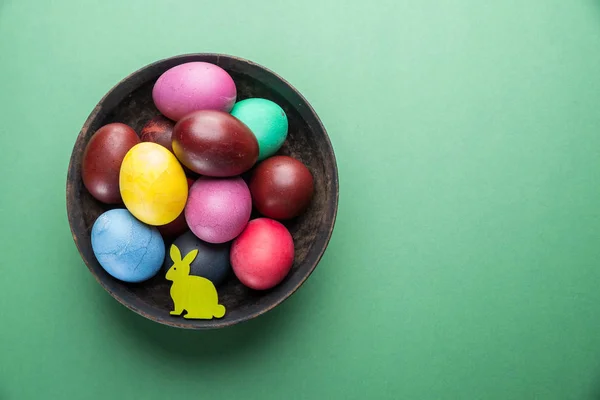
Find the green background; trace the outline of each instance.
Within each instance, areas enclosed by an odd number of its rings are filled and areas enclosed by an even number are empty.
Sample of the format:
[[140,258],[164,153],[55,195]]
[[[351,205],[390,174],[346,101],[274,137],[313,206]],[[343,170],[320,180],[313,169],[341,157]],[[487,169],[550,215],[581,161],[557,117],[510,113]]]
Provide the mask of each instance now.
[[[0,274],[0,399],[163,399],[168,398],[311,399],[600,399],[600,2],[596,0],[461,1],[397,0],[355,3],[323,0],[277,1],[0,1]],[[68,161],[76,136],[93,107],[109,88],[129,73],[158,59],[189,52],[223,52],[251,59],[281,74],[308,98],[329,131],[338,159],[341,187],[338,220],[328,251],[314,274],[295,296],[267,315],[234,328],[208,332],[181,331],[154,324],[121,307],[95,281],[78,256],[66,219],[65,184]]]

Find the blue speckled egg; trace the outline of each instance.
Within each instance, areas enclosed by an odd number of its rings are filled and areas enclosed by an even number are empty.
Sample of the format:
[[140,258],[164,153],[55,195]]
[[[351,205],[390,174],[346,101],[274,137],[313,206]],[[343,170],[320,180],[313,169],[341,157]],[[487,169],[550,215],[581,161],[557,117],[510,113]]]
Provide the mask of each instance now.
[[161,268],[165,254],[164,242],[157,228],[145,224],[137,220],[127,209],[114,209],[101,214],[94,223],[91,234],[91,242],[94,253],[99,263],[111,276],[126,282],[141,282],[153,277]]

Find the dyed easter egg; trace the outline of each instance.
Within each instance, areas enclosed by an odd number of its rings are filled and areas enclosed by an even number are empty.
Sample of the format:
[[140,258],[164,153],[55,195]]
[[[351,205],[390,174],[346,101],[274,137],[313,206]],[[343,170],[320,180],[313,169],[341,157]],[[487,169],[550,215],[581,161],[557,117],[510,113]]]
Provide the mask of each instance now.
[[[190,275],[199,276],[209,279],[216,287],[224,282],[231,270],[230,259],[230,243],[216,244],[208,243],[197,238],[191,231],[187,231],[172,242],[174,243],[183,255],[187,254],[193,250],[198,250],[198,254],[190,264]],[[165,274],[173,264],[169,255],[166,255],[163,267]]]
[[135,131],[130,127],[121,123],[110,123],[97,130],[87,144],[83,154],[81,167],[83,184],[92,196],[103,203],[116,204],[121,202],[121,197],[119,189],[119,173],[122,162],[127,152],[140,141]]
[[162,116],[156,116],[146,123],[140,132],[140,137],[142,142],[154,142],[166,148],[173,153],[172,144],[172,135],[174,124],[172,121]]
[[183,169],[173,154],[163,147],[155,143],[143,142],[133,147],[126,155],[121,166],[120,177],[119,181],[121,194],[126,207],[139,220],[150,225],[165,225],[176,219],[182,212],[186,203],[188,191],[187,180]]
[[258,157],[258,144],[256,138],[249,128],[236,118],[227,113],[216,111],[205,110],[192,113],[181,119],[175,126],[173,134],[173,149],[178,159],[191,170],[202,175],[216,177],[229,177],[244,173],[254,165]]
[[302,162],[287,156],[274,156],[260,163],[253,171],[249,186],[252,196],[253,203],[257,210],[266,217],[283,220],[298,216],[307,208],[311,201],[314,190],[314,186],[312,174]]
[[256,290],[264,290],[272,288],[281,282],[290,271],[294,260],[294,246],[293,239],[286,227],[279,222],[266,218],[258,218],[249,222],[243,232],[233,241],[230,256],[232,268],[237,278],[245,285]]
[[234,81],[226,71],[218,66],[207,62],[190,62],[175,66],[162,74],[155,83],[152,94],[154,103],[160,112],[172,120],[177,121],[188,113],[199,110],[216,110],[229,112],[235,103],[237,93]]
[[[166,225],[162,225],[157,227],[163,238],[170,238],[178,236],[182,234],[188,230],[187,223],[185,219],[185,214],[183,210],[178,217],[174,220]],[[188,178],[187,177],[188,191],[194,182],[192,179]]]
[[145,224],[136,219],[131,213],[124,209],[112,209],[100,215],[93,225],[91,233],[91,242],[93,251],[97,260],[106,272],[115,278],[127,282],[141,282],[153,277],[161,268],[165,254],[165,249],[163,240],[156,228]]
[[252,208],[251,196],[246,183],[240,177],[220,179],[216,178],[201,177],[191,187],[187,204],[185,210],[185,218],[192,232],[199,238],[210,243],[223,243],[231,240],[240,234],[249,220]]
[[287,136],[288,128],[288,119],[283,109],[278,105],[270,100],[259,98],[249,98],[236,103],[231,111],[231,115],[237,118],[250,128],[257,139],[259,147],[259,155],[258,160],[262,160],[275,154],[283,144]]

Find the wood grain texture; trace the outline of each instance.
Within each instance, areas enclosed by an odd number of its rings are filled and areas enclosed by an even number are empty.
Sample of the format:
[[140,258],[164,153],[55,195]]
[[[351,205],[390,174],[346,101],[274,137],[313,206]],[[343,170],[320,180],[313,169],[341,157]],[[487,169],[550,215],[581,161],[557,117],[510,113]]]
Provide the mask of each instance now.
[[[118,301],[135,312],[154,321],[175,327],[193,329],[205,329],[225,327],[254,318],[274,308],[295,292],[312,273],[325,251],[334,227],[337,210],[339,189],[337,167],[334,153],[325,129],[314,110],[298,91],[276,74],[252,62],[234,57],[216,54],[189,54],[158,61],[131,74],[110,90],[94,109],[83,126],[75,142],[68,170],[66,195],[68,218],[74,240],[84,262],[100,284]],[[315,191],[311,204],[303,215],[284,223],[294,237],[295,257],[292,269],[286,278],[276,287],[267,291],[255,291],[245,287],[233,276],[219,288],[219,300],[228,310],[224,318],[212,320],[190,320],[168,315],[173,306],[169,291],[171,285],[162,274],[140,284],[128,284],[114,279],[104,271],[95,258],[90,243],[91,228],[97,217],[110,207],[95,200],[84,188],[81,177],[81,165],[84,148],[94,132],[106,123],[119,122],[127,124],[139,132],[148,121],[159,114],[152,101],[151,93],[154,82],[166,70],[176,65],[192,61],[204,61],[214,63],[228,71],[236,83],[239,100],[251,97],[260,97],[272,100],[281,106],[287,114],[289,122],[288,138],[277,154],[288,155],[299,160],[309,168],[314,178]]]

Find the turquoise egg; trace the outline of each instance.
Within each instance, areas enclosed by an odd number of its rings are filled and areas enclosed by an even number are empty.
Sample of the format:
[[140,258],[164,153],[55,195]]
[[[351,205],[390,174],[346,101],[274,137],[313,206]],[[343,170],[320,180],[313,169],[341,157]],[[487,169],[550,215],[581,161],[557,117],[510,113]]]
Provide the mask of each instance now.
[[236,103],[231,111],[232,115],[240,120],[249,127],[256,137],[259,145],[259,155],[258,160],[262,160],[276,153],[282,145],[287,137],[288,127],[288,119],[283,109],[278,105],[270,100],[259,98],[249,98]]
[[91,239],[92,248],[96,258],[102,267],[114,278],[127,282],[139,282],[147,280],[157,274],[163,263],[165,252],[164,242],[157,228],[145,224],[138,220],[126,209],[112,209],[100,215],[92,226]]

